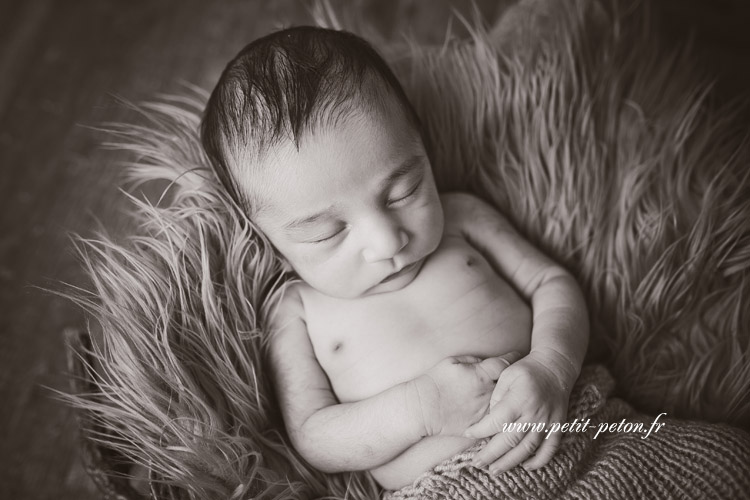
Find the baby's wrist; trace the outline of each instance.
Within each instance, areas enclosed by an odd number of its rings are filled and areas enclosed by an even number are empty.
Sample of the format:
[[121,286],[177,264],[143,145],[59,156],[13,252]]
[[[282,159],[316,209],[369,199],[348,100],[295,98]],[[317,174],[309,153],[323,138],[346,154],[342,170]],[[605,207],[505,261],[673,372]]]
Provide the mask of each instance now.
[[416,431],[420,438],[430,436],[435,434],[434,424],[430,416],[434,414],[436,387],[434,381],[424,374],[409,381],[404,384],[405,396],[405,405],[408,415],[410,421],[416,423]]
[[554,372],[564,389],[569,391],[577,380],[581,369],[581,364],[575,361],[568,356],[552,348],[536,348],[531,351],[529,355],[539,360],[548,368]]

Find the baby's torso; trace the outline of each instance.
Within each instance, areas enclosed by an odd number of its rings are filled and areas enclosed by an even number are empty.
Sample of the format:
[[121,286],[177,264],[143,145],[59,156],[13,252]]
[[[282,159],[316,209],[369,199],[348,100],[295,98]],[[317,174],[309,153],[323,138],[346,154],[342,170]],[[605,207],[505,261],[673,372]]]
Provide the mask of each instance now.
[[336,395],[341,402],[357,401],[374,395],[399,383],[415,378],[446,357],[468,354],[483,357],[495,356],[514,350],[529,351],[531,317],[529,307],[490,266],[483,256],[461,238],[448,236],[425,262],[414,281],[401,290],[354,300],[336,299],[319,294],[306,287],[302,294],[308,332],[318,361],[328,376]]
[[[401,290],[354,300],[336,299],[322,295],[302,284],[300,288],[308,333],[318,361],[326,373],[339,402],[353,402],[370,397],[397,384],[417,377],[448,356],[472,355],[484,358],[503,354],[515,350],[527,353],[530,345],[531,309],[492,268],[483,256],[461,237],[444,237],[439,247],[426,261],[414,281]],[[399,487],[434,465],[471,445],[473,441],[462,438],[435,437],[425,439],[383,467],[372,471],[376,479],[387,488]]]

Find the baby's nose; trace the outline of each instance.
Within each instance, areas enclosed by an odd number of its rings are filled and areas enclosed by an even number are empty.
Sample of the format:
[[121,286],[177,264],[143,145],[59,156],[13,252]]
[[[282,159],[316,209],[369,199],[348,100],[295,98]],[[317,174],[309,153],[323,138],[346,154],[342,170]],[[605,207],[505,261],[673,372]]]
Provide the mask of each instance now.
[[396,221],[388,220],[384,220],[372,228],[370,233],[366,238],[367,244],[363,250],[363,257],[365,261],[369,263],[390,259],[397,255],[407,244],[409,240],[408,234]]

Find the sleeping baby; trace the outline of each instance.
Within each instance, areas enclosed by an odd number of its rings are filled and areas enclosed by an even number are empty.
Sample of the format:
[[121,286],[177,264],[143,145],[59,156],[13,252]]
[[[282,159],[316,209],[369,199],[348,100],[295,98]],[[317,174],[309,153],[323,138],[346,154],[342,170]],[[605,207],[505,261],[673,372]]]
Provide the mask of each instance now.
[[368,470],[386,490],[403,487],[440,462],[474,445],[478,439],[491,438],[474,459],[474,465],[498,473],[520,465],[532,470],[550,461],[560,443],[560,432],[502,432],[504,423],[550,423],[565,421],[571,388],[579,374],[588,340],[588,314],[575,279],[521,237],[496,209],[468,193],[438,194],[418,118],[390,68],[365,41],[349,33],[302,26],[278,32],[252,42],[227,66],[210,98],[202,124],[201,138],[223,187],[279,252],[294,279],[283,291],[269,325],[268,357],[286,429],[294,447],[313,467],[328,472]]

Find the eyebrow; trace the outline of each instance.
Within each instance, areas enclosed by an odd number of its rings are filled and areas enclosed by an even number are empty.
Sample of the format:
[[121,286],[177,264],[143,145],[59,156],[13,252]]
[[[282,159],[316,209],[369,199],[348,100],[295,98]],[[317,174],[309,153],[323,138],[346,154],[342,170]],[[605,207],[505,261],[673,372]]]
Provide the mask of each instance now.
[[[404,161],[398,168],[393,171],[380,183],[382,187],[407,174],[419,163],[425,159],[425,155],[421,154],[416,154]],[[290,221],[283,226],[284,230],[293,230],[303,226],[311,224],[334,213],[334,207],[329,207],[314,214]]]

